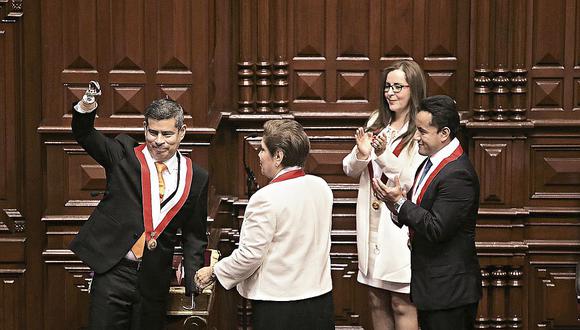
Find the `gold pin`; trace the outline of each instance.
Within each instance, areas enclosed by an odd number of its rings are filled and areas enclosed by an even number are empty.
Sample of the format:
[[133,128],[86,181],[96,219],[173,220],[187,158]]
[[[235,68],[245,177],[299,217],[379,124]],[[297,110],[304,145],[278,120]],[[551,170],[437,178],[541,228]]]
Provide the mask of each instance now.
[[149,250],[153,250],[157,247],[157,243],[156,239],[152,238],[147,242],[147,247]]

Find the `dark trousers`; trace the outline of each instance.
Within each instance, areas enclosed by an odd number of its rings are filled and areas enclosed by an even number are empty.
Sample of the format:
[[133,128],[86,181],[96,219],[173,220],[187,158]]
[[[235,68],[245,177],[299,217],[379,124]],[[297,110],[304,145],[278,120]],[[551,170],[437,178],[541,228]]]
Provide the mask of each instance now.
[[145,299],[138,290],[138,268],[130,262],[124,259],[107,272],[102,274],[95,274],[91,286],[91,298],[89,318],[89,329],[163,329],[166,311],[166,296],[159,300]]
[[271,301],[251,300],[252,308],[252,325],[254,330],[294,330],[298,329],[303,330],[318,330],[335,329],[332,291],[321,296],[295,301]]
[[465,305],[450,309],[428,311],[422,310],[418,310],[418,317],[421,330],[447,330],[451,329],[458,330],[473,330],[476,316],[478,303]]

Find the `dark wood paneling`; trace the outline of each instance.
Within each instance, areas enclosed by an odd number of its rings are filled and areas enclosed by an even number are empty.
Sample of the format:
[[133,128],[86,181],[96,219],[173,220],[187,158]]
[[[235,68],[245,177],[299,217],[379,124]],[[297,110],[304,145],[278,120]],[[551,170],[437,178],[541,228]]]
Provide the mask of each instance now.
[[[191,127],[207,127],[209,123],[209,96],[208,65],[209,41],[207,33],[210,7],[207,1],[186,2],[182,1],[159,2],[155,1],[134,0],[105,2],[97,7],[96,1],[78,2],[53,1],[43,3],[44,41],[46,48],[43,64],[44,79],[43,84],[43,102],[48,105],[43,111],[43,122],[45,126],[67,127],[71,101],[77,100],[82,95],[88,80],[99,80],[103,89],[103,95],[99,100],[100,125],[109,126],[126,126],[141,127],[143,109],[154,99],[167,96],[179,102],[186,112],[186,123]],[[191,89],[195,81],[196,89]]]
[[[100,197],[89,193],[104,189],[103,172],[73,141],[70,132],[70,104],[81,97],[89,79],[98,79],[103,87],[97,126],[112,136],[123,131],[141,139],[143,108],[154,99],[166,94],[183,104],[187,114],[188,135],[181,147],[199,164],[209,169],[215,193],[228,196],[213,223],[224,253],[234,248],[247,191],[242,159],[245,145],[247,161],[262,186],[268,182],[260,173],[257,155],[258,138],[243,138],[259,131],[265,119],[296,118],[306,126],[313,143],[306,170],[327,180],[334,192],[332,264],[337,324],[360,325],[369,328],[370,321],[365,288],[356,283],[355,206],[357,183],[342,174],[342,158],[354,146],[353,131],[378,104],[379,70],[400,58],[414,58],[426,71],[429,95],[443,93],[456,97],[465,125],[465,141],[481,181],[481,207],[476,236],[484,280],[477,327],[481,328],[548,329],[580,329],[572,295],[573,277],[580,250],[578,140],[580,97],[580,6],[576,1],[520,0],[438,0],[434,1],[388,0],[341,1],[263,0],[233,1],[134,0],[118,1],[0,1],[0,130],[0,229],[1,329],[76,328],[86,324],[88,271],[66,248]],[[217,299],[209,319],[219,329],[230,329],[244,310],[237,292],[216,290],[213,297]],[[191,324],[200,320],[176,308],[169,320],[170,328],[179,328],[186,317]]]
[[22,85],[23,80],[22,69],[23,25],[22,20],[23,10],[21,1],[4,2],[0,6],[0,132],[0,199],[0,264],[0,329],[21,329],[25,327],[26,321],[26,253],[26,216],[21,198],[25,190],[24,178],[22,166],[24,162],[22,124]]
[[21,49],[22,45],[22,29],[20,17],[22,8],[17,4],[5,7],[0,10],[0,49],[1,55],[0,62],[0,130],[4,133],[0,135],[0,209],[14,209],[21,211],[20,198],[23,185],[23,177],[20,165],[23,161],[22,147],[20,145],[22,138],[20,129],[21,125],[22,99],[21,85],[22,55]]
[[[530,111],[529,118],[540,120],[573,120],[577,122],[580,118],[578,112],[574,110],[575,106],[573,97],[575,86],[574,80],[580,74],[575,66],[577,56],[577,18],[580,11],[577,3],[570,1],[562,1],[554,3],[546,0],[538,0],[527,2],[531,13],[531,25],[527,31],[530,44],[528,48],[531,68],[530,72],[531,80]],[[555,21],[553,17],[561,18]]]
[[577,258],[568,258],[564,256],[555,256],[548,254],[539,254],[531,256],[529,282],[529,299],[530,317],[530,324],[539,328],[556,329],[576,329],[580,328],[580,322],[578,319],[576,301],[573,292],[575,292],[575,276],[576,272]]
[[87,327],[88,317],[88,305],[90,297],[88,293],[89,283],[91,279],[90,269],[80,263],[75,263],[67,262],[61,258],[71,257],[73,255],[63,256],[54,255],[48,257],[54,259],[47,262],[45,267],[46,269],[46,293],[50,298],[50,302],[44,305],[44,312],[46,316],[45,329],[62,329],[63,324],[72,329],[80,329]]
[[543,199],[550,199],[555,200],[570,199],[575,200],[580,204],[580,192],[577,190],[580,185],[580,145],[570,144],[541,144],[541,141],[534,141],[535,143],[530,146],[530,197],[532,200]]
[[24,309],[25,303],[25,282],[24,269],[2,269],[0,272],[0,306],[3,306],[0,310],[0,323],[3,329],[23,329],[26,323],[25,322],[26,310]]

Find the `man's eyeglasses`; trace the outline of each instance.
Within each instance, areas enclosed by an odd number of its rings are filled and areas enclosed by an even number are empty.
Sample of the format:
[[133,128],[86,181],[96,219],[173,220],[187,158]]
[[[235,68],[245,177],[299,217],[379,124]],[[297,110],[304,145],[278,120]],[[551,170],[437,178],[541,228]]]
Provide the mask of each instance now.
[[410,85],[404,85],[397,83],[391,85],[390,83],[385,83],[384,88],[384,93],[387,93],[392,87],[393,92],[396,93],[397,93],[401,92],[404,87],[410,87]]

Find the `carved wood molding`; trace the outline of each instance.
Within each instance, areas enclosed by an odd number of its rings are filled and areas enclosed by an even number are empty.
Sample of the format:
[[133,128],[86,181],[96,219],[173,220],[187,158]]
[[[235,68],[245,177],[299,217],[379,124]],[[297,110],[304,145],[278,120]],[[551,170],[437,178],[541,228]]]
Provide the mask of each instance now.
[[502,1],[494,0],[490,1],[475,1],[473,4],[472,19],[475,38],[472,56],[473,62],[473,80],[472,107],[473,115],[470,121],[481,122],[493,121],[498,122],[514,121],[519,122],[526,121],[527,113],[528,71],[526,65],[526,32],[528,18],[526,14],[527,2],[518,0]]
[[287,34],[286,30],[287,10],[288,4],[284,1],[249,0],[240,2],[239,15],[239,48],[237,65],[238,73],[238,112],[242,114],[252,114],[259,115],[273,113],[279,114],[288,113],[289,96],[288,69],[289,65],[286,53]]
[[23,15],[23,0],[0,0],[0,17],[2,23],[14,23],[18,22]]
[[523,282],[524,274],[522,270],[522,266],[514,265],[488,265],[481,268],[482,282],[482,298],[478,307],[478,315],[476,319],[476,328],[480,329],[489,328],[499,328],[522,329],[523,325],[523,311],[521,303],[524,293]]
[[25,232],[25,219],[17,209],[3,209],[3,211],[0,215],[0,232],[21,233]]

